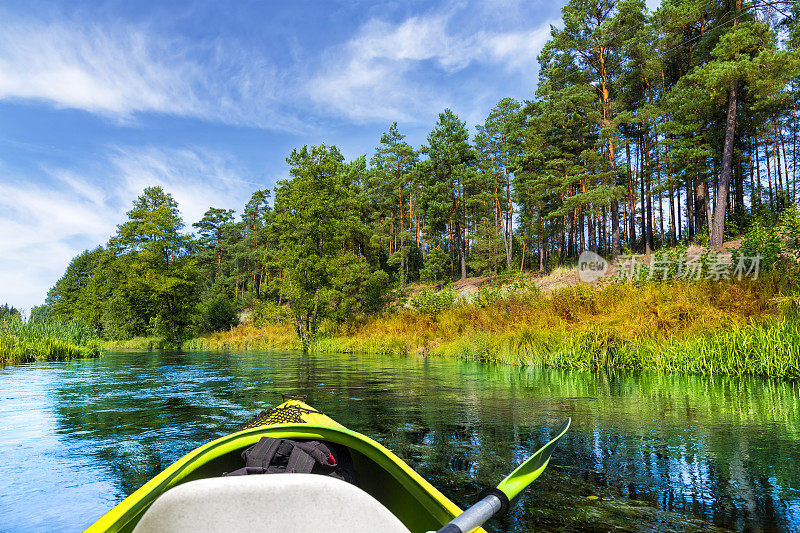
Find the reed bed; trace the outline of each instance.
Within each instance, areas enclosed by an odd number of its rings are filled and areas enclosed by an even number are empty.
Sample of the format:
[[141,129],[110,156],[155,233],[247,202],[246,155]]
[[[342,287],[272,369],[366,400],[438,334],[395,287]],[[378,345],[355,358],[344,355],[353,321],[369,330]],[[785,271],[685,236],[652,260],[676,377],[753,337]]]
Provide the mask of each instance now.
[[1,365],[48,360],[66,360],[74,358],[93,357],[100,355],[100,344],[95,330],[81,322],[75,321],[65,322],[50,320],[40,322],[24,323],[16,320],[4,321],[0,325],[0,361]]

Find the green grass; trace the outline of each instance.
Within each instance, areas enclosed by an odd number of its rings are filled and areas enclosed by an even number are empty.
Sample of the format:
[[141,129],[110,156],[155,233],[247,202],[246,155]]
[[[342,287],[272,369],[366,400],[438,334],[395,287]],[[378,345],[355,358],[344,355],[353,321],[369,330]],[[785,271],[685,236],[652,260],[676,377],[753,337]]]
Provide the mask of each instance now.
[[94,357],[100,355],[100,345],[95,331],[83,323],[75,321],[67,322],[62,322],[54,320],[32,323],[23,323],[16,320],[9,321],[3,320],[0,324],[0,361],[1,365],[48,360],[65,360],[84,357]]

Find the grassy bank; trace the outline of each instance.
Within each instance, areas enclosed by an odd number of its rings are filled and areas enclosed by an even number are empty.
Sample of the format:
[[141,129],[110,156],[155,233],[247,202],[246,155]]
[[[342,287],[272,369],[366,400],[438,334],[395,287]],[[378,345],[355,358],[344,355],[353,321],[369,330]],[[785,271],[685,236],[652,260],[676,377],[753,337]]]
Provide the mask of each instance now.
[[242,324],[228,331],[216,332],[192,339],[184,343],[183,348],[189,350],[251,351],[263,351],[277,349],[298,350],[302,348],[294,328],[291,324],[271,324],[261,327],[257,327],[251,324]]
[[84,324],[77,322],[63,322],[52,320],[41,322],[29,323],[13,320],[9,321],[5,320],[0,323],[0,365],[49,360],[65,360],[84,357],[94,357],[100,355],[100,345],[95,332]]
[[[336,327],[328,326],[314,341],[310,350],[321,353],[354,352],[440,356],[522,365],[583,369],[611,368],[711,374],[762,375],[791,378],[800,377],[800,321],[792,288],[786,279],[773,274],[755,281],[729,282],[708,281],[630,284],[613,284],[600,288],[583,285],[563,288],[544,295],[530,284],[500,289],[482,289],[467,296],[444,292],[423,294],[412,300],[413,308],[398,308],[377,317]],[[293,329],[288,323],[257,328],[249,324],[196,339],[185,345],[190,349],[258,350],[277,348],[300,348]]]
[[151,336],[149,337],[135,337],[131,339],[123,340],[102,340],[101,343],[103,351],[133,350],[131,351],[145,351],[169,349],[176,347],[162,337]]

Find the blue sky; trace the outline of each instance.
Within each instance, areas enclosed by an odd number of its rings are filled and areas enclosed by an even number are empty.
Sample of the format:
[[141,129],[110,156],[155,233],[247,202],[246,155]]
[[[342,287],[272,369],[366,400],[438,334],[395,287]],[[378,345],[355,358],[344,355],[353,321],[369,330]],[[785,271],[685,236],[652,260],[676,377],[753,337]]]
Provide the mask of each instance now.
[[28,310],[41,302],[73,256],[107,241],[142,188],[157,183],[176,197],[188,227],[210,206],[240,210],[254,189],[272,187],[287,174],[286,154],[302,144],[336,144],[348,158],[372,153],[383,131],[395,120],[414,146],[423,144],[440,111],[449,106],[473,129],[501,97],[532,98],[538,73],[536,57],[548,37],[550,24],[558,24],[562,2],[497,0],[489,2],[259,2],[173,2],[5,1],[0,6],[0,233],[0,300]]

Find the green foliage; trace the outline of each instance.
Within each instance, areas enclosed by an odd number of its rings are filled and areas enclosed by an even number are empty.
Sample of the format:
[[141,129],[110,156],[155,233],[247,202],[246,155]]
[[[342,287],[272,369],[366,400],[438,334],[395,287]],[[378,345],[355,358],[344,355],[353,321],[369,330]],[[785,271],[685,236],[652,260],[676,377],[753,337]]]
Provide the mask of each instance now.
[[38,306],[34,306],[31,310],[29,322],[34,323],[40,323],[48,321],[54,318],[51,307],[46,304],[43,304]]
[[201,305],[201,332],[227,330],[234,326],[238,325],[239,321],[237,309],[235,303],[222,294],[205,301]]
[[760,257],[760,268],[764,270],[770,270],[777,264],[780,258],[782,250],[782,238],[778,227],[765,225],[761,218],[757,218],[751,224],[743,238],[741,246],[735,251],[734,258],[745,257]]
[[[421,150],[429,157],[423,164],[426,177],[422,191],[422,200],[427,220],[426,235],[432,242],[445,243],[453,253],[456,269],[462,278],[466,278],[466,243],[465,234],[467,226],[467,201],[480,181],[475,168],[476,156],[474,149],[470,146],[468,128],[449,108],[439,114],[438,122],[427,138],[427,145]],[[426,278],[430,279],[432,275],[437,276],[440,270],[439,264],[433,266],[433,272],[425,264]],[[439,257],[431,257],[433,261],[439,262]],[[426,262],[430,254],[426,254]]]
[[[563,24],[555,26],[539,57],[539,78],[535,97],[524,103],[501,97],[470,140],[469,127],[450,109],[443,110],[420,150],[407,143],[396,122],[389,125],[374,153],[347,161],[335,146],[304,146],[288,155],[289,175],[273,190],[255,190],[238,217],[234,210],[211,207],[193,225],[197,239],[187,233],[174,199],[159,187],[147,187],[107,245],[77,255],[50,291],[44,308],[33,313],[31,322],[79,319],[97,330],[104,339],[165,337],[169,345],[180,345],[187,334],[233,326],[233,310],[254,307],[253,322],[268,328],[290,321],[302,347],[314,345],[319,323],[328,331],[345,331],[380,315],[413,280],[440,285],[471,273],[496,277],[526,270],[548,270],[571,263],[585,248],[615,258],[623,240],[627,253],[645,252],[653,260],[631,275],[637,289],[652,287],[654,281],[681,282],[687,247],[664,247],[679,241],[709,245],[707,204],[725,195],[717,193],[732,83],[737,86],[731,209],[722,209],[729,238],[746,228],[742,246],[733,257],[762,255],[762,268],[793,272],[800,240],[800,215],[791,208],[798,120],[798,6],[782,20],[765,5],[732,5],[721,2],[664,0],[654,14],[639,0],[569,0],[562,10]],[[485,289],[472,296],[478,310],[542,301],[533,289]],[[577,323],[598,311],[590,296],[576,291],[547,307],[560,319]],[[605,357],[615,356],[617,344],[598,331],[580,341]],[[721,254],[706,251],[696,259],[699,278],[712,275]],[[421,317],[441,315],[436,296],[417,296]],[[487,353],[506,342],[486,337],[482,345]],[[548,343],[536,335],[536,346]]]
[[471,304],[477,307],[484,308],[489,307],[495,304],[505,296],[504,292],[501,288],[487,287],[481,287],[471,296],[470,300]]
[[781,232],[789,251],[794,252],[800,251],[800,209],[797,205],[793,205],[781,215]]
[[427,251],[425,255],[424,260],[424,265],[420,272],[420,279],[424,282],[441,282],[449,277],[450,257],[441,247],[437,246]]
[[263,300],[257,302],[252,312],[251,318],[252,324],[258,327],[263,327],[270,324],[278,324],[286,322],[290,318],[288,310],[284,307],[279,305],[275,302],[270,300]]
[[782,213],[777,221],[771,223],[769,218],[755,216],[743,237],[741,246],[733,252],[735,262],[741,257],[745,258],[760,257],[760,271],[768,272],[781,265],[786,275],[791,275],[792,266],[796,266],[799,257],[800,247],[800,212],[796,206],[791,206]]
[[456,292],[451,289],[438,290],[432,289],[428,289],[418,294],[411,298],[410,303],[411,307],[417,311],[431,318],[435,319],[444,311],[452,307],[456,300]]
[[20,311],[15,308],[8,305],[7,303],[0,307],[0,322],[20,322],[22,318]]
[[180,345],[196,314],[199,300],[199,270],[191,251],[191,241],[182,231],[183,225],[176,201],[159,187],[149,187],[136,199],[125,223],[121,224],[105,250],[101,247],[82,253],[71,262],[65,273],[49,292],[46,303],[49,316],[62,321],[78,320],[89,324],[107,338],[125,339],[148,334],[162,335],[175,345]]
[[390,276],[382,270],[376,270],[369,274],[363,285],[362,300],[363,301],[362,308],[364,312],[368,314],[375,313],[382,311],[393,296],[392,283]]
[[361,287],[369,277],[369,267],[360,251],[361,237],[366,231],[359,214],[358,198],[361,193],[365,166],[363,158],[347,165],[337,148],[323,145],[293,151],[288,159],[293,179],[280,182],[276,190],[275,218],[279,241],[277,261],[285,277],[279,289],[292,311],[293,320],[303,346],[307,347],[316,334],[319,321],[329,316],[339,322],[361,309],[362,300]]
[[99,303],[103,289],[99,276],[95,276],[105,263],[108,257],[108,252],[101,247],[97,247],[92,251],[87,250],[75,257],[68,266],[64,274],[49,291],[45,303],[49,309],[50,315],[61,320],[68,320],[73,318],[83,320],[98,328],[102,327],[101,310]]

